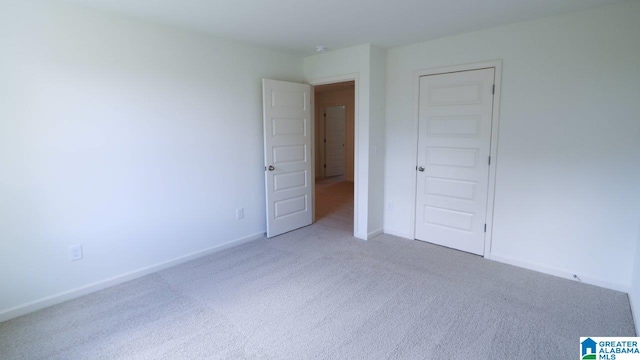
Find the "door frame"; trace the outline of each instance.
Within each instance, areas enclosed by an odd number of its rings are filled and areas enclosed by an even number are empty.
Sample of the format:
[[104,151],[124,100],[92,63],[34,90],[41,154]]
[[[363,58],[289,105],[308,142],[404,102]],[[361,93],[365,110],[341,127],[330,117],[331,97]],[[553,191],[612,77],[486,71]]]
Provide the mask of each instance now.
[[[348,74],[319,78],[310,79],[306,82],[312,86],[311,97],[311,105],[313,110],[311,117],[311,127],[314,131],[316,122],[315,99],[315,91],[312,87],[317,86],[350,81],[354,81],[354,171],[354,216],[353,231],[354,237],[358,237],[358,224],[359,204],[360,192],[358,170],[360,166],[359,161],[359,108],[359,73]],[[315,213],[315,173],[314,174],[314,182],[312,185],[312,196],[314,207],[312,214],[312,221],[316,222]],[[313,170],[315,171],[315,132],[312,139],[312,152]]]
[[[487,226],[484,243],[484,258],[491,259],[491,253],[495,196],[496,178],[496,173],[498,161],[497,157],[500,110],[502,67],[502,60],[492,60],[483,62],[418,70],[414,72],[414,134],[416,134],[415,141],[415,161],[417,167],[418,148],[419,134],[418,130],[419,122],[420,78],[424,76],[494,68],[495,70],[494,76],[495,92],[493,99],[492,124],[490,143],[490,152],[491,162],[489,170],[487,201],[487,209],[485,222]],[[412,179],[412,195],[410,198],[412,202],[412,212],[410,216],[410,223],[413,224],[411,231],[411,238],[415,239],[417,180],[415,173]]]

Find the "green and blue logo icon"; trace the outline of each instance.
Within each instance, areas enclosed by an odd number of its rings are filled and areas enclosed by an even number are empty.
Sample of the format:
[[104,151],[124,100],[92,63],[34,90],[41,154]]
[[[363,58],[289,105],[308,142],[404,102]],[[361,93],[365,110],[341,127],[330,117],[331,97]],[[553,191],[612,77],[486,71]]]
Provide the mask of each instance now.
[[597,359],[596,354],[596,343],[593,339],[589,338],[588,338],[581,342],[581,359],[584,360],[593,360]]
[[640,360],[640,337],[580,337],[580,360],[629,360],[633,359]]

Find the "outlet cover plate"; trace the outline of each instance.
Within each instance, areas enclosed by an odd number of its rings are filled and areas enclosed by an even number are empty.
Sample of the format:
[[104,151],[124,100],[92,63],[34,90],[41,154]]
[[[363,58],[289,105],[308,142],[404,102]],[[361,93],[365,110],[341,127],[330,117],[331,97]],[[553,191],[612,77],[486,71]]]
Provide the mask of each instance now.
[[83,258],[82,245],[78,244],[79,245],[73,245],[69,247],[69,257],[71,261],[75,261],[80,260]]

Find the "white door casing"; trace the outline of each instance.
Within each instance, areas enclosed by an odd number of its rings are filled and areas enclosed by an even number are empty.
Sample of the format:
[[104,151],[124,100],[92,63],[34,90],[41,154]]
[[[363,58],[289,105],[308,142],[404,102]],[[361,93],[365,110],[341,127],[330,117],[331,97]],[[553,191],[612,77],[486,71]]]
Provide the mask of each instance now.
[[333,106],[324,108],[325,139],[325,177],[345,175],[345,150],[346,126],[346,111],[345,106]]
[[267,228],[267,237],[271,237],[312,224],[312,199],[312,169],[311,94],[310,85],[263,79],[263,105],[266,202]]
[[419,81],[418,143],[415,238],[437,244],[480,255],[484,255],[489,176],[489,158],[491,150],[491,142],[495,68],[422,76]]

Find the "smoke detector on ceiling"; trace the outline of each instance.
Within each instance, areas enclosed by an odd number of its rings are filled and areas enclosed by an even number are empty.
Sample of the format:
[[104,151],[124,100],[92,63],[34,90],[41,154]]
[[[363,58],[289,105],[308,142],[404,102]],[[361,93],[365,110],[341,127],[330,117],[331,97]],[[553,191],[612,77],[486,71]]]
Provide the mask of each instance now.
[[327,49],[326,48],[325,46],[319,45],[317,46],[316,47],[316,52],[321,53],[325,53]]

